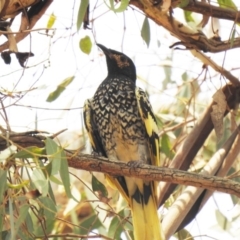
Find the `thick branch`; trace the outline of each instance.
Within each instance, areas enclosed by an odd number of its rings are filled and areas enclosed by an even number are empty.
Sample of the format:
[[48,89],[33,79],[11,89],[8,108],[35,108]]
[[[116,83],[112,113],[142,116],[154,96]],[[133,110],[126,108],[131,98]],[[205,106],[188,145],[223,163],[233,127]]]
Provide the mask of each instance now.
[[[40,9],[38,9],[39,12],[30,17],[26,16],[26,13],[22,14],[21,25],[19,31],[20,32],[16,34],[15,37],[17,43],[19,42],[29,35],[30,33],[29,31],[25,32],[23,31],[26,30],[31,30],[42,16],[48,8],[53,1],[54,0],[47,0],[44,2],[42,2],[42,5]],[[9,41],[7,41],[1,45],[0,46],[0,52],[1,52],[9,48]]]
[[[212,107],[216,103],[212,102],[206,109],[191,132],[189,133],[187,137],[179,148],[176,154],[169,167],[183,170],[187,170],[195,157],[199,150],[203,145],[210,133],[214,128],[211,118]],[[239,94],[240,88],[229,84],[230,85],[225,85],[222,89],[225,95],[228,106],[227,111],[224,113],[227,115],[231,109],[235,109],[237,105],[238,106],[240,99],[238,98]],[[176,185],[168,183],[161,183],[161,193],[159,203],[161,205],[166,201],[175,189]]]
[[240,11],[238,11],[231,9],[227,8],[223,8],[216,6],[214,6],[208,3],[201,1],[190,0],[187,6],[182,8],[182,9],[202,14],[206,16],[209,16],[214,17],[220,19],[230,20],[235,22],[238,23],[240,22]]
[[[171,15],[170,17],[167,13],[161,11],[159,7],[152,4],[152,1],[142,0],[143,1],[137,0],[131,0],[130,3],[138,8],[146,14],[146,16],[153,20],[156,23],[161,26],[162,26],[180,40],[182,44],[186,46],[188,49],[192,49],[215,53],[228,50],[232,48],[236,48],[240,46],[240,37],[233,40],[224,41],[213,39],[209,39],[202,33],[196,30],[194,31],[180,22]],[[223,8],[222,11],[226,11]],[[239,14],[236,11],[235,14]]]
[[71,157],[69,155],[68,160],[69,166],[78,169],[83,169],[88,171],[103,172],[111,175],[112,176],[126,176],[140,178],[145,180],[164,181],[179,184],[193,186],[213,190],[217,190],[226,193],[233,194],[240,198],[240,184],[234,181],[225,178],[221,178],[217,177],[198,174],[174,169],[166,168],[162,168],[144,164],[140,165],[138,168],[134,168],[125,163],[108,161],[108,160],[102,157],[96,157],[91,155],[83,155]]

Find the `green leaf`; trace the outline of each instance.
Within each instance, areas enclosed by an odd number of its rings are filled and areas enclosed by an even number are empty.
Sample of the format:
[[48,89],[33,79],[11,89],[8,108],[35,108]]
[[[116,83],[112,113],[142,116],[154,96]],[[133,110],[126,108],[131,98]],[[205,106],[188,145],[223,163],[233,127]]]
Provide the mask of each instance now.
[[4,197],[4,193],[7,187],[7,171],[0,169],[0,181],[1,185],[0,190],[0,205],[1,207]]
[[174,153],[172,151],[171,144],[169,138],[167,134],[163,134],[161,138],[161,152],[163,152],[168,158],[172,159],[174,155]]
[[220,7],[225,8],[232,9],[237,11],[237,7],[233,1],[231,0],[217,0],[218,3]]
[[91,230],[101,228],[99,227],[103,227],[103,226],[101,222],[98,217],[98,215],[94,213],[94,214],[89,217],[85,218],[84,219],[82,222],[80,222],[79,226],[80,232],[79,234],[83,235],[87,235]]
[[73,80],[76,77],[72,76],[70,77],[69,77],[65,79],[57,86],[56,90],[50,93],[46,101],[48,102],[52,102],[57,99],[66,88]]
[[80,3],[79,12],[78,10],[77,25],[77,30],[78,32],[81,27],[85,14],[86,13],[89,2],[89,0],[81,0]]
[[28,214],[27,214],[25,222],[28,230],[29,232],[33,232],[34,231],[33,222],[30,214],[28,211]]
[[[52,187],[50,182],[49,181],[49,185],[48,198],[49,196],[56,206],[56,202]],[[55,188],[54,186],[54,190],[55,192]]]
[[[3,225],[5,217],[5,208],[1,207],[0,208],[0,238],[1,240],[1,236],[3,232],[3,226],[5,225]],[[1,196],[0,195],[1,198],[5,195]],[[2,206],[1,202],[0,203]],[[4,237],[3,239],[5,239]]]
[[59,147],[52,139],[48,138],[47,138],[45,142],[46,146],[46,152],[50,161],[49,165],[51,166],[51,174],[49,175],[54,175],[58,173],[60,169],[61,165],[61,151]]
[[44,223],[45,231],[49,233],[53,230],[54,225],[57,211],[55,203],[53,202],[51,198],[47,197],[39,197],[39,204],[41,207],[41,214],[43,218],[44,216]]
[[10,223],[11,235],[11,239],[15,239],[15,233],[16,235],[15,229],[14,218],[13,203],[12,198],[9,198],[8,204],[9,210]]
[[117,240],[121,240],[121,235],[124,231],[129,230],[133,231],[132,230],[132,225],[128,222],[129,210],[128,213],[124,209],[117,213],[117,215],[112,220],[109,227],[108,236],[112,238]]
[[115,4],[114,0],[109,0],[110,4],[110,6],[109,6],[106,4],[110,9],[111,10],[115,12],[116,13],[122,12],[126,10],[129,3],[129,0],[121,0],[120,2],[120,6],[116,8],[115,8],[114,4]]
[[25,220],[28,214],[28,212],[30,205],[26,204],[22,205],[21,205],[19,212],[19,216],[18,216],[15,226],[15,230],[17,234],[19,228],[21,225]]
[[190,233],[185,229],[181,229],[177,234],[179,240],[186,240],[184,239],[190,240],[194,240],[194,239]]
[[61,151],[61,163],[60,172],[59,170],[60,174],[60,175],[63,185],[65,189],[66,195],[70,198],[72,198],[73,197],[71,193],[70,184],[70,177],[68,169],[68,164],[66,156],[64,152],[65,151]]
[[54,220],[56,216],[57,210],[55,203],[53,202],[51,198],[47,197],[42,197],[42,196],[38,198],[39,200],[42,204],[42,208],[44,209],[44,213],[43,213],[45,220],[50,221]]
[[32,158],[36,156],[39,156],[46,155],[46,153],[45,148],[39,148],[35,146],[29,146],[31,147],[27,147],[18,152],[14,155],[14,158]]
[[33,170],[32,176],[32,180],[35,186],[43,196],[46,196],[48,192],[48,181],[43,173],[41,169],[37,169],[37,168]]
[[65,79],[61,82],[59,86],[62,87],[66,88],[69,84],[70,86],[70,82],[71,84],[73,80],[74,80],[75,76],[70,76],[72,77],[69,77]]
[[57,178],[54,176],[52,174],[49,178],[51,182],[52,182],[58,185],[63,185],[61,181]]
[[93,174],[92,177],[92,190],[95,192],[99,192],[97,191],[101,192],[103,197],[107,197],[108,196],[108,192],[104,184],[102,184]]
[[224,230],[226,230],[226,228],[228,220],[217,208],[215,211],[216,219],[218,223],[219,226]]
[[142,27],[141,32],[141,36],[146,43],[149,48],[150,40],[150,28],[149,21],[147,17],[145,17]]
[[190,11],[184,11],[184,15],[186,22],[195,22],[193,17],[192,16],[192,12]]
[[89,36],[85,36],[84,38],[80,39],[79,46],[82,52],[86,54],[90,54],[92,48],[92,44],[91,40]]
[[56,16],[52,13],[49,18],[47,25],[48,30],[49,29],[52,28],[55,22],[56,18]]

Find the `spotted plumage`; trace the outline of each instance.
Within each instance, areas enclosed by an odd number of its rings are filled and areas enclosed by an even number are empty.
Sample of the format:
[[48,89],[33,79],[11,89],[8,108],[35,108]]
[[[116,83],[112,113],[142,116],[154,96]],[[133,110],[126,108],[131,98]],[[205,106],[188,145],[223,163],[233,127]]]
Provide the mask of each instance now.
[[[99,86],[92,99],[86,100],[84,108],[84,119],[89,138],[94,151],[101,154],[110,160],[128,162],[140,161],[146,164],[160,166],[159,147],[156,120],[147,97],[144,91],[136,87],[136,73],[135,66],[131,59],[122,53],[107,48],[102,45],[98,44],[105,54],[108,68],[108,75],[104,81]],[[146,240],[153,239],[160,240],[164,239],[160,223],[158,219],[156,202],[157,194],[157,190],[156,183],[131,177],[113,176],[107,175],[107,178],[113,186],[117,188],[129,204],[132,211],[134,234],[135,240]]]

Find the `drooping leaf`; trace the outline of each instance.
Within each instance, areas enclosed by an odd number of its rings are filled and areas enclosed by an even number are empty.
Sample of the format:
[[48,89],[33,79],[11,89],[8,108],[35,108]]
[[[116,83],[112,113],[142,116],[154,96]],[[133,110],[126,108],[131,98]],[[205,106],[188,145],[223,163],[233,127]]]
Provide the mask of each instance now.
[[[1,206],[5,195],[4,193],[7,187],[7,171],[0,169],[0,181],[1,185],[0,190],[0,206]],[[0,238],[1,238],[4,222],[4,217],[3,217],[5,214],[5,208],[1,207],[0,208]]]
[[4,198],[4,193],[7,187],[7,171],[6,171],[2,169],[0,169],[0,181],[1,185],[0,190],[0,205],[1,205]]
[[48,193],[48,181],[42,171],[42,169],[35,168],[33,171],[32,176],[32,180],[35,186],[43,196],[46,196]]
[[34,228],[33,226],[33,222],[31,217],[28,211],[28,214],[27,214],[25,222],[28,230],[29,232],[33,232]]
[[49,175],[54,175],[58,173],[60,169],[61,165],[61,151],[58,145],[52,139],[48,138],[47,138],[45,142],[46,146],[46,152],[50,161],[49,165],[51,165],[51,174]]
[[107,197],[108,196],[108,192],[104,184],[102,184],[93,174],[92,177],[92,190],[95,192],[100,192],[103,197]]
[[81,0],[80,3],[79,12],[78,10],[77,24],[77,28],[78,32],[81,27],[84,17],[85,13],[86,13],[89,2],[89,0]]
[[13,205],[13,201],[12,198],[9,198],[8,204],[9,210],[10,225],[11,233],[11,239],[15,239],[15,234],[16,234],[15,230],[14,217]]
[[46,101],[48,102],[52,102],[57,99],[66,88],[73,80],[76,77],[72,76],[70,77],[69,77],[65,79],[57,86],[56,90],[55,90],[49,94],[49,95]]
[[[61,150],[61,166],[59,171],[62,182],[67,196],[70,198],[72,198],[73,197],[71,193],[70,184],[70,177],[68,168],[68,164],[67,160],[66,155],[63,150],[62,152]],[[76,198],[75,200],[77,201]]]
[[53,202],[51,198],[47,197],[40,197],[38,198],[42,205],[42,207],[44,210],[44,218],[49,221],[49,220],[53,221],[51,220],[55,219],[57,211],[55,203]]
[[0,240],[3,234],[3,229],[4,223],[3,225],[4,222],[5,208],[1,207],[3,208],[0,208],[0,217],[1,215],[0,220]]
[[80,39],[79,46],[82,52],[86,54],[90,54],[92,48],[92,44],[91,40],[89,36],[85,36],[84,38]]
[[94,229],[98,229],[102,227],[103,227],[103,226],[100,220],[99,219],[98,215],[94,213],[90,216],[86,218],[81,222],[79,224],[80,234],[85,235],[87,235],[90,231]]
[[127,220],[128,215],[129,217],[129,210],[128,213],[125,211],[127,209],[122,209],[121,211],[117,213],[117,216],[113,217],[112,221],[111,222],[109,227],[108,236],[112,238],[118,240],[122,240],[121,235],[124,231],[128,230],[132,231],[132,226]]
[[25,220],[28,214],[28,209],[29,211],[30,205],[28,204],[24,204],[23,206],[22,204],[19,210],[19,215],[16,222],[15,226],[15,230],[17,234],[19,229],[19,228],[21,225]]
[[141,36],[146,43],[149,48],[150,40],[150,28],[149,21],[147,17],[145,17],[142,27],[141,32]]
[[56,16],[52,13],[49,18],[47,25],[48,30],[49,29],[52,28],[56,20]]
[[61,185],[62,185],[62,183],[59,179],[52,175],[49,177],[50,181],[51,181],[56,184]]

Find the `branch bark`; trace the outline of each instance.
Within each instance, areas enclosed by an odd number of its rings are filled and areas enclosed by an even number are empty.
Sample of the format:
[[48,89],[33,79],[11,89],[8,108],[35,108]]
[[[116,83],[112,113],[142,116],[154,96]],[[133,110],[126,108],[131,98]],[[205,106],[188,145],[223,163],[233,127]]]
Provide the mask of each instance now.
[[[181,8],[184,10],[190,11],[202,14],[202,15],[214,17],[215,18],[229,20],[238,23],[240,22],[240,11],[235,10],[228,8],[223,8],[216,6],[212,5],[208,2],[192,0],[190,0],[187,6]],[[176,2],[177,3],[179,1],[175,1],[172,3]]]
[[[86,154],[82,154],[78,156],[73,152],[66,151],[69,167],[77,169],[81,169],[85,170],[105,173],[114,176],[118,176],[122,175],[124,176],[135,177],[147,180],[162,181],[170,183],[186,185],[209,189],[210,190],[217,190],[226,193],[232,194],[240,198],[240,184],[234,181],[228,179],[194,173],[179,170],[171,168],[162,168],[154,166],[143,164],[136,168],[131,167],[127,164],[120,162],[112,162],[107,159],[102,157],[98,157]],[[6,142],[12,142],[12,140],[18,141],[14,143],[22,147],[34,146],[43,147],[44,145],[44,136],[39,135],[35,135],[35,132],[28,132],[26,133],[14,134],[10,135],[11,140],[6,141],[6,137],[2,137],[0,140],[0,145],[4,146],[3,145],[3,141],[7,146]]]
[[100,172],[106,173],[112,176],[125,176],[134,177],[146,180],[162,181],[185,185],[193,186],[201,188],[205,188],[211,190],[215,190],[235,195],[235,196],[240,197],[240,185],[238,182],[225,178],[221,178],[217,177],[178,170],[176,169],[159,167],[143,164],[136,168],[134,168],[125,163],[119,162],[115,162],[107,160],[106,158],[89,155],[86,154],[77,156],[71,155],[68,154],[67,158],[69,166],[77,169],[81,169],[89,171]]
[[[208,38],[201,32],[197,30],[194,30],[185,25],[181,22],[174,18],[173,15],[169,15],[165,12],[162,12],[160,7],[153,5],[151,1],[145,0],[139,1],[141,0],[130,0],[130,4],[138,8],[146,14],[146,16],[153,20],[154,22],[163,27],[171,33],[180,40],[182,45],[186,46],[186,48],[191,50],[193,49],[202,51],[215,53],[228,50],[234,48],[240,47],[240,38],[236,38],[233,40],[229,40],[225,41],[217,40],[213,38]],[[217,9],[219,14],[220,10],[223,17],[225,12],[230,12],[228,10],[222,8]],[[233,15],[232,11],[236,14],[234,16],[238,16],[239,12],[238,12],[231,10],[232,17]],[[211,7],[208,6],[208,12],[211,12]],[[239,17],[236,18],[238,21]],[[198,2],[199,1],[193,1]],[[174,8],[174,3],[173,6]]]

